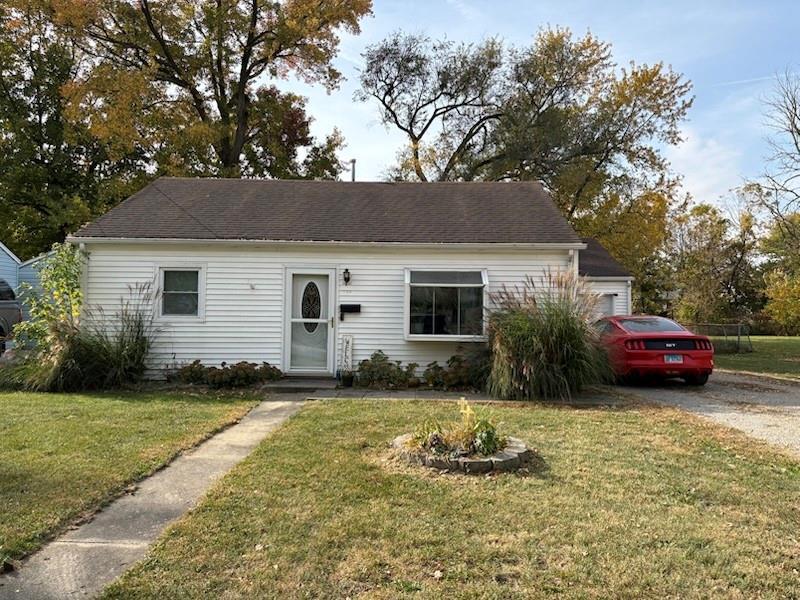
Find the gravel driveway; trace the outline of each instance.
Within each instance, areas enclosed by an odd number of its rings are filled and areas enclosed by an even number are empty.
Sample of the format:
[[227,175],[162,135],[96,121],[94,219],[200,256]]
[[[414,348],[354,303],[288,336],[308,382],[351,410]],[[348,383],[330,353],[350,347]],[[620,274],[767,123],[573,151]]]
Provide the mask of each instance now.
[[706,386],[701,388],[685,386],[682,382],[672,381],[654,385],[628,388],[634,394],[646,400],[678,407],[710,419],[724,425],[738,429],[751,436],[782,447],[800,457],[800,383],[726,373],[714,373]]

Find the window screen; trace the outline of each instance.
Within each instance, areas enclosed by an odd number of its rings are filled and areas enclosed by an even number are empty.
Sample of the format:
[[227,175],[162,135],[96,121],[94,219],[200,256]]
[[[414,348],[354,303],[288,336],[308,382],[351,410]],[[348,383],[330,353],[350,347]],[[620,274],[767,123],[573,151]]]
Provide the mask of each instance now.
[[199,270],[168,270],[164,269],[163,275],[162,315],[197,316],[199,309]]

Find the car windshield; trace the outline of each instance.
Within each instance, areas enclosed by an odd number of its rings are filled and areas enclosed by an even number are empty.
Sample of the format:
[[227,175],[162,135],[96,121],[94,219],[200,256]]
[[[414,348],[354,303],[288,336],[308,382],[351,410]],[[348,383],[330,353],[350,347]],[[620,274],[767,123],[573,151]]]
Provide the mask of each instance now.
[[605,320],[598,320],[592,325],[596,330],[601,333],[612,333],[615,328],[613,324],[609,321]]
[[685,331],[683,327],[671,320],[659,317],[648,317],[650,318],[622,319],[619,320],[619,324],[625,329],[630,332],[637,333],[666,332]]
[[15,295],[12,289],[6,281],[0,278],[0,301],[11,301],[15,300]]

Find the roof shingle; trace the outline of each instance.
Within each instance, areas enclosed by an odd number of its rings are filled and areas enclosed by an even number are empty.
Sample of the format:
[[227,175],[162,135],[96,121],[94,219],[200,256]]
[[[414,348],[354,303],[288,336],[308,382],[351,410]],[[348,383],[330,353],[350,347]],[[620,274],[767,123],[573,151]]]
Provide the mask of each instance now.
[[159,178],[74,235],[80,238],[210,239],[233,240],[434,243],[561,243],[579,244],[580,240],[541,185],[535,182],[401,183],[189,178]]
[[587,248],[579,252],[579,272],[581,276],[596,277],[632,277],[631,273],[611,256],[609,252],[596,239],[590,238],[582,238],[582,241],[587,244]]

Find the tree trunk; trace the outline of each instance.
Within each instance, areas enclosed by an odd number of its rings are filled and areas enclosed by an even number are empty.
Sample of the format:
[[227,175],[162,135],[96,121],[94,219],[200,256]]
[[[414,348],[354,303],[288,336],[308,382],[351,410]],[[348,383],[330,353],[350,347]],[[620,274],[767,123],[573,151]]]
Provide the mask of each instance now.
[[414,169],[416,174],[420,181],[427,182],[428,180],[422,168],[420,159],[419,150],[419,140],[413,137],[411,140],[412,157]]

